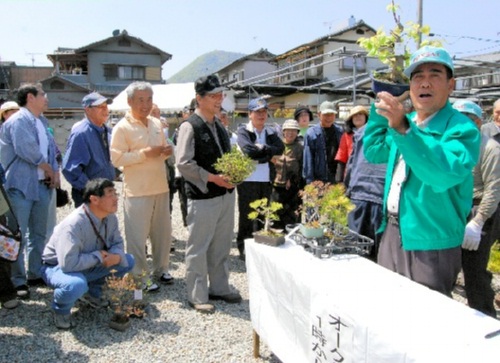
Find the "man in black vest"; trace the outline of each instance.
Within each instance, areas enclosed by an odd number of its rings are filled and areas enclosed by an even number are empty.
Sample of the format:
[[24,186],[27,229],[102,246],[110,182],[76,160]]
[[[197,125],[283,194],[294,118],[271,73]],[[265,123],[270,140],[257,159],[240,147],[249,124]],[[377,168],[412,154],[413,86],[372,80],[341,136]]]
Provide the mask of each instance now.
[[223,95],[219,80],[215,75],[198,78],[195,84],[197,107],[194,114],[180,125],[177,143],[177,167],[185,181],[185,187],[188,200],[188,210],[187,221],[190,234],[186,245],[186,281],[189,305],[201,313],[214,313],[214,306],[208,300],[222,300],[228,303],[241,303],[241,295],[230,290],[228,262],[234,226],[234,209],[235,205],[234,186],[226,181],[223,175],[218,174],[213,166],[219,157],[230,151],[230,141],[225,128],[215,116],[220,111]]

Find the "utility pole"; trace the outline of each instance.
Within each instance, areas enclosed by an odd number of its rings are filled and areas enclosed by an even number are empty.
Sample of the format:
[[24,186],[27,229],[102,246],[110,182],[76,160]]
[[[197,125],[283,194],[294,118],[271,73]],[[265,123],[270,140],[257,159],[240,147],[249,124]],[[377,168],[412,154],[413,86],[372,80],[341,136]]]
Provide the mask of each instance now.
[[[422,27],[423,23],[423,0],[416,0],[418,1],[417,18],[417,22],[420,27]],[[418,38],[417,50],[420,46],[422,41],[422,35],[419,31]]]

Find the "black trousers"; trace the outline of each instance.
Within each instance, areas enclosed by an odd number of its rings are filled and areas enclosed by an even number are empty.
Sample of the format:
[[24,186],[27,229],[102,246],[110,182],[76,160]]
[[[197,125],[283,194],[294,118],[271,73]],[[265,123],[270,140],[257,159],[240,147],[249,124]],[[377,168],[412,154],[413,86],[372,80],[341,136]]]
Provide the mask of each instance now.
[[239,215],[239,225],[237,237],[237,245],[240,252],[244,247],[244,240],[248,238],[252,238],[252,233],[263,228],[258,221],[252,221],[248,219],[248,215],[251,211],[249,204],[254,201],[259,199],[266,198],[270,199],[272,188],[271,182],[244,182],[237,186]]
[[0,259],[0,302],[3,303],[10,300],[16,298],[16,291],[11,281],[11,266],[12,262]]
[[485,223],[482,230],[483,234],[477,251],[473,251],[462,249],[462,266],[464,278],[465,290],[469,306],[484,313],[485,314],[496,318],[496,311],[494,305],[494,298],[495,294],[491,285],[492,273],[487,270],[487,266],[490,256],[490,251],[493,244],[500,234],[499,225],[496,220],[500,218],[500,213],[498,209],[495,212]]
[[272,191],[271,197],[271,201],[278,202],[282,204],[283,208],[279,211],[277,213],[280,219],[279,221],[275,221],[272,228],[281,229],[285,229],[287,224],[294,224],[298,222],[298,213],[297,211],[301,203],[301,199],[298,195],[299,190],[297,185],[293,185],[288,189],[281,187],[273,186]]

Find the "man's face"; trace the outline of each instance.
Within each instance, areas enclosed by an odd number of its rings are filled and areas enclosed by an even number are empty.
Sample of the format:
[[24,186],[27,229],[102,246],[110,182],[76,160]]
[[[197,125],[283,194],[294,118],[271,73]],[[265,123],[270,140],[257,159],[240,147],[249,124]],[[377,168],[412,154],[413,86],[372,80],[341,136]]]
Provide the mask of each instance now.
[[454,78],[448,79],[445,65],[434,63],[425,63],[416,68],[412,75],[410,82],[410,94],[413,105],[417,113],[418,117],[422,120],[430,116],[445,106],[449,96],[454,89],[455,83]]
[[310,116],[308,112],[306,111],[302,111],[299,115],[297,121],[299,125],[300,128],[307,128],[309,125],[310,120]]
[[48,99],[45,92],[41,88],[37,88],[38,92],[36,96],[30,93],[27,97],[27,102],[30,108],[37,113],[41,113],[47,110],[48,108]]
[[95,196],[91,196],[92,200],[91,201],[95,207],[105,214],[110,215],[108,214],[116,213],[118,206],[118,196],[115,187],[108,187],[104,189],[104,195],[100,197]]
[[211,121],[215,115],[219,114],[221,106],[223,99],[223,95],[222,91],[214,94],[207,94],[203,96],[197,95],[196,99],[198,104],[198,108],[204,116],[209,118],[209,121]]
[[132,116],[139,120],[145,120],[149,115],[151,111],[153,103],[153,95],[152,91],[148,90],[135,90],[133,97],[128,99],[128,103],[131,109]]
[[229,118],[227,114],[228,113],[220,113],[219,116],[219,118],[222,124],[226,127],[230,126],[229,125]]
[[261,131],[264,127],[268,117],[267,111],[266,107],[255,111],[251,111],[249,116],[253,126],[259,131]]
[[88,119],[94,124],[100,127],[102,127],[107,120],[109,116],[109,112],[107,103],[103,101],[103,103],[97,106],[93,106],[85,108],[85,112],[87,116]]
[[319,112],[318,114],[320,121],[320,123],[321,127],[325,128],[329,128],[330,127],[334,124],[335,118],[335,114],[333,113],[323,113]]
[[493,110],[493,120],[497,126],[500,126],[500,102],[497,102]]

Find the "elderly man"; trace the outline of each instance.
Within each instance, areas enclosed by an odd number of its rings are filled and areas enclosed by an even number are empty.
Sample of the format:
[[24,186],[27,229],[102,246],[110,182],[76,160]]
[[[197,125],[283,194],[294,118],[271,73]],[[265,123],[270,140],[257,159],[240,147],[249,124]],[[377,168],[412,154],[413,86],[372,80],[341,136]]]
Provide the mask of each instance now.
[[66,179],[72,185],[72,198],[77,209],[83,202],[83,190],[87,182],[95,178],[105,178],[110,180],[114,180],[115,174],[115,170],[110,158],[109,141],[111,135],[111,131],[105,124],[109,116],[108,105],[113,101],[95,92],[85,96],[82,100],[82,104],[85,114],[85,118],[73,127],[67,143],[66,151],[63,159],[62,172]]
[[339,147],[342,134],[342,129],[334,124],[336,111],[334,109],[334,103],[325,100],[320,106],[318,114],[320,122],[307,130],[304,140],[303,175],[306,185],[317,180],[324,182],[334,183],[336,174],[337,164],[335,157]]
[[364,153],[369,162],[387,163],[386,183],[384,199],[384,220],[382,226],[385,230],[382,237],[378,257],[379,264],[443,294],[450,296],[461,266],[461,250],[467,218],[471,205],[473,185],[472,170],[479,157],[480,136],[476,126],[464,115],[452,108],[448,99],[455,86],[453,61],[447,51],[441,48],[427,46],[418,50],[412,55],[409,66],[404,72],[410,80],[410,95],[415,111],[407,115],[402,100],[385,92],[378,93],[378,100],[372,107],[364,138]]
[[245,260],[244,243],[244,239],[248,238],[252,238],[252,233],[260,228],[257,221],[253,221],[249,220],[248,215],[251,211],[249,204],[254,201],[263,198],[270,200],[272,189],[272,182],[274,181],[276,173],[274,165],[271,161],[274,156],[281,155],[284,150],[284,145],[280,137],[274,128],[266,126],[268,107],[267,102],[262,98],[258,98],[250,101],[248,106],[249,112],[249,123],[238,126],[237,135],[237,143],[241,150],[257,163],[256,169],[244,182],[237,186],[238,193],[239,227],[237,237],[237,245],[240,255],[240,259]]
[[[49,206],[53,193],[53,188],[60,184],[58,166],[56,160],[56,148],[54,140],[47,128],[47,121],[41,114],[48,108],[48,100],[45,93],[40,85],[26,84],[19,88],[17,97],[20,110],[12,116],[3,124],[0,132],[1,162],[6,171],[6,182],[4,186],[6,190],[15,215],[19,224],[23,238],[18,259],[12,266],[12,281],[16,289],[19,298],[29,298],[29,291],[28,284],[34,286],[43,284],[40,274],[41,257],[47,236],[47,219]],[[25,263],[25,248],[27,252],[28,267],[26,272]]]
[[143,276],[144,288],[147,292],[158,291],[159,287],[150,276],[145,249],[146,241],[149,235],[152,247],[153,267],[153,275],[163,284],[173,284],[173,279],[169,272],[169,256],[171,244],[171,224],[170,219],[168,179],[166,173],[165,160],[172,155],[173,149],[167,143],[163,133],[163,128],[160,120],[150,116],[153,103],[153,92],[151,84],[144,82],[134,82],[127,87],[126,91],[130,110],[114,127],[111,140],[111,160],[116,167],[123,168],[124,208],[124,217],[125,233],[127,244],[127,252],[133,254],[136,262],[133,272],[135,276]]
[[75,303],[79,299],[95,308],[105,307],[109,304],[102,296],[102,287],[105,282],[105,278],[113,272],[115,276],[121,277],[135,266],[133,256],[124,253],[123,239],[120,234],[116,213],[118,204],[118,197],[112,181],[106,179],[98,178],[88,182],[83,193],[83,205],[76,209],[55,227],[54,232],[44,250],[43,257],[42,275],[47,285],[54,289],[54,296],[52,306],[54,313],[54,322],[57,328],[68,329],[74,326],[71,316],[71,309]]
[[[495,227],[495,221],[498,216],[498,206],[500,202],[500,133],[496,125],[497,131],[494,135],[482,133],[481,141],[480,158],[473,171],[474,179],[474,196],[470,220],[466,226],[464,240],[462,246],[462,265],[465,290],[469,306],[495,318],[496,312],[494,305],[494,292],[491,286],[492,274],[487,269],[491,247],[499,235],[499,231]],[[482,123],[482,110],[478,105],[469,100],[459,100],[454,103],[453,107],[467,116],[481,129]]]
[[187,218],[189,233],[186,249],[186,281],[189,305],[199,312],[209,314],[214,312],[215,307],[208,300],[222,300],[228,303],[238,303],[242,300],[239,293],[231,292],[229,284],[229,274],[228,261],[234,226],[234,211],[235,199],[233,185],[227,182],[226,178],[216,172],[214,165],[219,157],[230,151],[230,142],[227,132],[216,116],[220,110],[223,96],[219,80],[214,74],[198,79],[195,84],[197,107],[194,114],[180,125],[177,147],[177,167],[185,181],[185,187],[188,198],[188,214]]

